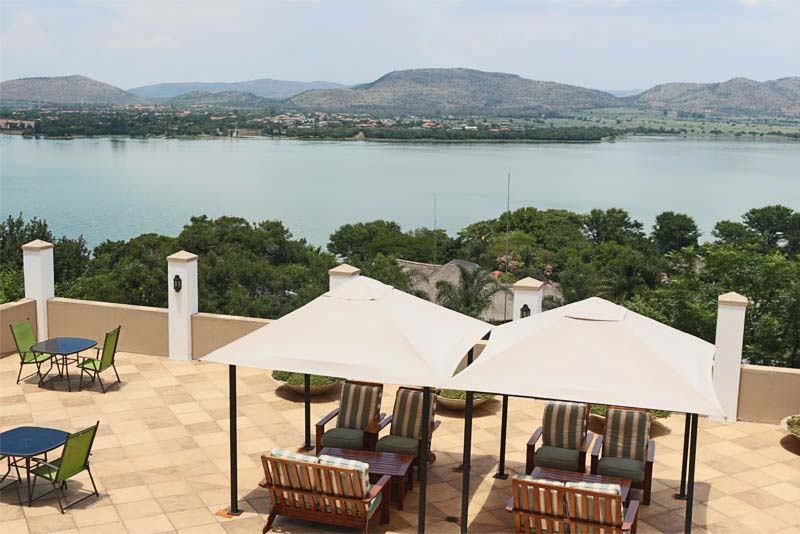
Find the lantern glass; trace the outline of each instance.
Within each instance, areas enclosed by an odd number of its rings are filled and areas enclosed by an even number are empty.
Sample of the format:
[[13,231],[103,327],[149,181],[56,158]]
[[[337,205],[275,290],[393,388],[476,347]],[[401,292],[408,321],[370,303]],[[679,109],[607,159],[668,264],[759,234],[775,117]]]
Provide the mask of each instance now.
[[524,305],[523,305],[520,311],[520,317],[523,318],[529,317],[531,313],[531,311],[528,305],[526,304]]
[[175,274],[173,281],[173,285],[175,292],[180,292],[182,288],[182,281],[179,275]]

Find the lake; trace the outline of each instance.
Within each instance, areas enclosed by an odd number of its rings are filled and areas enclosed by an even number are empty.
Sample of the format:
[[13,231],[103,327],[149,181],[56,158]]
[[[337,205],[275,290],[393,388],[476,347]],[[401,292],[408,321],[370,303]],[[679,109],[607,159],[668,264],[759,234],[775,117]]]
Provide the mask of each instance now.
[[84,235],[92,247],[105,239],[123,239],[151,231],[175,236],[192,215],[238,215],[253,221],[276,219],[283,221],[294,235],[324,246],[330,233],[343,224],[380,218],[398,221],[405,229],[434,225],[434,200],[436,196],[438,226],[453,234],[473,221],[496,217],[505,211],[507,172],[511,172],[511,207],[563,208],[583,213],[592,208],[622,207],[650,228],[657,213],[668,210],[690,213],[707,235],[717,220],[737,219],[750,208],[780,203],[800,211],[800,143],[783,141],[725,140],[640,137],[595,144],[412,144],[252,139],[205,140],[119,139],[36,140],[4,135],[0,139],[0,214],[45,217],[56,235]]

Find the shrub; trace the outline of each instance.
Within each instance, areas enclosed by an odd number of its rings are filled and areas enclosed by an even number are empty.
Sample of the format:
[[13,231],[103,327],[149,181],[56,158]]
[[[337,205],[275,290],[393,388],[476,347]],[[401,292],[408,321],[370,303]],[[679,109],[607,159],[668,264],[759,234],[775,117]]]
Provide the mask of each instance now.
[[[462,400],[466,400],[466,392],[461,390],[456,390],[444,389],[439,392],[439,396],[444,397],[449,399]],[[494,398],[494,395],[482,393],[474,393],[473,397],[475,400],[480,399],[490,399]]]
[[[304,385],[304,374],[282,371],[272,371],[272,378],[284,382],[289,385]],[[310,375],[311,379],[310,382],[312,386],[323,386],[343,381],[341,378],[316,375]]]
[[796,415],[789,418],[787,422],[788,427],[790,432],[795,435],[800,436],[800,415]]

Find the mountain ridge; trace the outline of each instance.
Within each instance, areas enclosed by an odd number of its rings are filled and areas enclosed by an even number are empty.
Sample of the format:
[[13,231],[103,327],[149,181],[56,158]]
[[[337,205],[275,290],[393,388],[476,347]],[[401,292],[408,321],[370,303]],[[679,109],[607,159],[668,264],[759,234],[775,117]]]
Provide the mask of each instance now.
[[145,98],[158,100],[178,97],[187,93],[199,91],[213,93],[236,91],[251,93],[260,97],[274,99],[286,99],[307,90],[340,88],[346,86],[334,82],[322,81],[311,81],[307,82],[280,80],[269,78],[258,79],[239,82],[170,82],[140,86],[128,89],[129,93]]
[[133,105],[145,102],[142,98],[131,94],[115,86],[80,75],[70,75],[66,76],[22,78],[0,82],[0,101],[60,104],[76,104]]

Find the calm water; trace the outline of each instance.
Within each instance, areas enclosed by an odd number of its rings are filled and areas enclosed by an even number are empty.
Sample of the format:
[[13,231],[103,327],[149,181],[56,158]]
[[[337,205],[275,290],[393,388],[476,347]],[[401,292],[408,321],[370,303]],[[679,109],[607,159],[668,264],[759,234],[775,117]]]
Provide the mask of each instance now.
[[512,172],[511,206],[516,207],[563,208],[583,212],[595,207],[623,207],[649,228],[655,215],[665,209],[691,213],[706,233],[718,219],[737,218],[748,209],[778,202],[800,210],[800,143],[769,141],[736,141],[639,138],[600,144],[423,145],[356,142],[309,142],[256,139],[220,140],[33,140],[4,136],[0,140],[0,215],[17,214],[46,218],[57,235],[84,235],[92,246],[105,239],[122,239],[148,232],[176,235],[192,214],[235,215],[252,220],[277,219],[284,221],[294,235],[323,246],[331,232],[344,223],[384,218],[398,221],[406,229],[433,224],[433,198],[437,197],[438,225],[452,233],[477,220],[497,216],[505,210],[507,170]]

